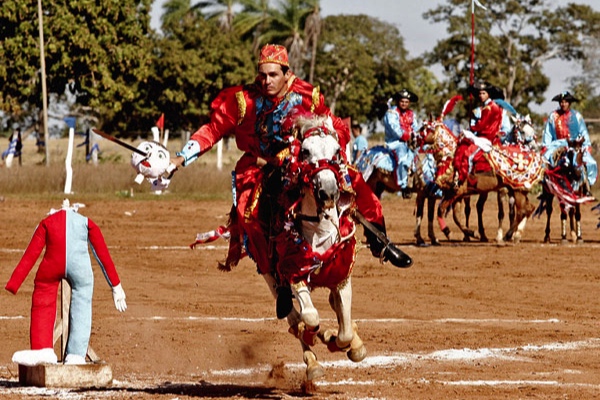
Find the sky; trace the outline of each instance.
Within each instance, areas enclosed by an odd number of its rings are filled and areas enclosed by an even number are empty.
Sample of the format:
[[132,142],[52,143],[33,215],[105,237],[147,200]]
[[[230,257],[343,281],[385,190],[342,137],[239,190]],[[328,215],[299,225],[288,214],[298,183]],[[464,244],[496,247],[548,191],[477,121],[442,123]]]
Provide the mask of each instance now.
[[[446,24],[431,24],[423,18],[423,13],[447,2],[440,0],[321,0],[322,16],[346,14],[347,15],[365,14],[395,25],[404,39],[404,44],[411,58],[416,58],[435,46],[436,42],[446,35]],[[536,112],[543,113],[552,111],[556,106],[550,101],[553,96],[568,88],[568,79],[582,72],[576,64],[555,60],[544,63],[543,70],[550,79],[550,86],[545,94],[546,100],[542,105],[532,104],[531,109]],[[600,10],[600,0],[550,0],[550,3],[559,7],[571,2],[590,5],[596,10]],[[151,24],[157,30],[160,26],[160,17],[164,0],[155,0],[153,6]],[[484,5],[491,0],[479,0]],[[482,12],[482,9],[475,12]]]

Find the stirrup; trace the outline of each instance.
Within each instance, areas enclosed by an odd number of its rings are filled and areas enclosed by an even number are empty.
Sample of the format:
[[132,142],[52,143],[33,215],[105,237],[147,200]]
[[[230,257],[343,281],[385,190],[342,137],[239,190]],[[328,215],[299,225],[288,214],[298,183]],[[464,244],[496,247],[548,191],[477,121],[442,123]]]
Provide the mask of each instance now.
[[402,251],[391,242],[389,242],[382,251],[380,255],[380,261],[382,262],[389,261],[393,266],[400,268],[406,268],[410,267],[413,263],[412,258]]

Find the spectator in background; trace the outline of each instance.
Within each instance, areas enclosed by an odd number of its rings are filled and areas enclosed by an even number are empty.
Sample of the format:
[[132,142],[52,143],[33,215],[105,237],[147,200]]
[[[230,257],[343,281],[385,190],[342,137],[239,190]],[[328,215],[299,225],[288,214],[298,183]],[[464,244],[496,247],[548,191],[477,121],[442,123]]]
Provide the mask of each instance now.
[[355,166],[360,158],[368,148],[368,143],[366,137],[362,133],[362,128],[360,124],[352,124],[351,128],[352,134],[354,139],[353,140],[351,156],[351,162]]

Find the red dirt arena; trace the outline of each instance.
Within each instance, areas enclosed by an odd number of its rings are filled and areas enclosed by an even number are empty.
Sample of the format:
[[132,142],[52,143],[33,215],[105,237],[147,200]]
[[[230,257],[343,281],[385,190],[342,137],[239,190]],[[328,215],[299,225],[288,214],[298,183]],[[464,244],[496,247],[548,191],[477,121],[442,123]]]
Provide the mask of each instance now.
[[[353,276],[353,315],[368,351],[368,358],[355,365],[341,353],[329,353],[323,344],[314,348],[326,371],[325,377],[311,385],[305,385],[301,346],[287,331],[287,323],[276,319],[274,302],[252,262],[245,258],[232,273],[217,271],[217,261],[225,258],[227,242],[219,241],[190,250],[196,235],[226,223],[229,202],[179,200],[171,193],[152,200],[134,198],[87,201],[80,212],[101,226],[127,295],[128,310],[121,314],[115,310],[109,288],[94,260],[95,282],[91,347],[113,369],[112,387],[92,389],[55,389],[24,387],[18,385],[18,366],[10,361],[14,351],[28,348],[30,304],[36,266],[15,297],[4,290],[0,308],[0,330],[3,342],[0,352],[0,398],[7,399],[59,398],[64,399],[296,399],[600,399],[600,277],[598,216],[591,211],[592,204],[583,206],[583,245],[561,245],[558,213],[553,214],[553,244],[542,244],[545,219],[529,220],[521,244],[499,247],[493,243],[463,242],[452,222],[453,235],[448,242],[436,227],[442,247],[414,247],[414,202],[389,195],[382,200],[390,238],[415,259],[413,267],[403,270],[378,263],[365,248],[359,252]],[[37,223],[61,201],[24,200],[9,196],[1,203],[0,260],[4,285],[25,249]],[[336,324],[324,289],[313,294],[325,328]],[[488,237],[494,238],[496,208],[490,200],[485,215]]]

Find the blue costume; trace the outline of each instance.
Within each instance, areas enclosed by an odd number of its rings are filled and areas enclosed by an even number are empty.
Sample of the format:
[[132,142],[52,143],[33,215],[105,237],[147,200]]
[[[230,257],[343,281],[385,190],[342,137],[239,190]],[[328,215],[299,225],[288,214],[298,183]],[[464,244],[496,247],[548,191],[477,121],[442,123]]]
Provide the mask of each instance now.
[[368,148],[368,142],[366,138],[362,135],[359,135],[354,139],[352,147],[351,159],[353,164],[355,165],[357,164],[359,155],[363,154]]
[[[591,142],[585,121],[579,112],[571,109],[563,110],[560,108],[549,114],[543,133],[542,142],[544,149],[543,157],[548,161],[550,166],[554,167],[552,156],[558,148],[568,146],[568,140],[574,140],[580,138],[584,138],[583,147],[584,151],[583,158],[586,167],[588,182],[591,187],[596,181],[598,173],[597,163],[591,154]],[[568,102],[577,100],[567,92],[564,92],[554,98],[553,101],[560,101],[565,98]]]
[[[418,130],[419,126],[418,122],[413,111],[409,109],[402,110],[397,105],[393,105],[387,111],[383,119],[383,123],[385,130],[385,142],[387,146],[395,155],[398,165],[396,172],[397,182],[400,188],[405,189],[409,187],[408,177],[410,169],[413,168],[416,153],[408,146],[412,133]],[[407,90],[403,90],[392,99],[397,102],[404,98],[413,101],[418,100],[417,96]]]

